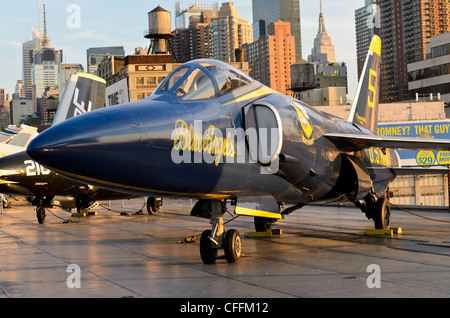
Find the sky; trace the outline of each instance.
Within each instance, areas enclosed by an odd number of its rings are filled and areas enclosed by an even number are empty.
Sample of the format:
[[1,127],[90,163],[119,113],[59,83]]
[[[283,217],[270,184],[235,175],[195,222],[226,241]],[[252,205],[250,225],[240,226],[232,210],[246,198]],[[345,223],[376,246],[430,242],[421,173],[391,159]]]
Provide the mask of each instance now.
[[[47,34],[52,40],[52,46],[56,49],[63,49],[64,63],[82,64],[86,70],[86,50],[91,47],[114,46],[124,46],[126,54],[133,54],[136,47],[149,47],[149,41],[142,36],[148,28],[148,18],[147,13],[159,5],[172,13],[172,25],[174,20],[174,8],[177,0],[145,0],[46,0],[47,22]],[[32,29],[38,29],[38,0],[16,0],[8,3],[8,8],[4,11],[0,20],[0,88],[5,88],[5,93],[13,95],[17,80],[22,79],[22,43],[31,40],[33,36]],[[337,61],[347,63],[349,93],[348,98],[352,100],[356,91],[357,81],[356,50],[355,23],[354,15],[355,10],[364,6],[364,0],[322,0],[326,29],[335,47]],[[318,30],[320,6],[320,0],[300,0],[300,8],[302,35],[302,49],[303,59],[307,60],[313,46],[313,42]],[[240,17],[253,23],[252,10],[252,0],[240,0],[233,2]],[[186,9],[193,0],[180,0],[180,9]],[[200,0],[199,3],[210,3],[215,0]],[[44,0],[40,0],[41,12]],[[219,5],[224,1],[218,0]]]

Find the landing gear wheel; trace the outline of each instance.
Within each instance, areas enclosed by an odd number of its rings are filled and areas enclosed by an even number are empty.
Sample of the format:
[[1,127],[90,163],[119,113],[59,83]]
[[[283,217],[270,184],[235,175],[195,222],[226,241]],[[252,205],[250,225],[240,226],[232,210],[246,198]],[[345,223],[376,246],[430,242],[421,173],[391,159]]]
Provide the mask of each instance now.
[[389,229],[390,225],[390,221],[391,211],[390,207],[389,202],[386,198],[382,197],[377,200],[377,201],[375,206],[373,219],[374,221],[375,229]]
[[149,215],[156,215],[159,211],[162,204],[162,200],[161,198],[149,197],[146,204],[147,206],[147,211]]
[[46,215],[45,212],[45,208],[41,207],[37,207],[36,210],[36,214],[39,224],[44,224],[45,222]]
[[147,204],[147,211],[149,215],[155,215],[159,212],[160,208],[158,205],[158,207],[154,207],[150,206]]
[[210,238],[212,231],[210,230],[206,230],[202,233],[200,241],[200,252],[201,258],[204,264],[215,264],[217,257],[218,251],[219,250],[212,245],[214,244],[210,239]]
[[228,263],[234,263],[238,262],[241,256],[242,250],[242,245],[240,236],[238,231],[233,229],[226,232],[224,241],[223,243],[224,247],[225,257]]

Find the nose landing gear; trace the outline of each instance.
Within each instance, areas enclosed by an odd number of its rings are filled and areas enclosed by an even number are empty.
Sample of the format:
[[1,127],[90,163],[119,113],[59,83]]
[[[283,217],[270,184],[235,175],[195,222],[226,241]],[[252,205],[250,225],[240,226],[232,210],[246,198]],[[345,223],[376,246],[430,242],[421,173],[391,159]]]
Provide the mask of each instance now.
[[238,230],[233,229],[225,231],[223,227],[223,217],[225,210],[225,202],[213,200],[211,200],[211,220],[212,230],[206,230],[202,233],[200,243],[200,253],[202,261],[206,264],[215,264],[218,257],[218,250],[223,249],[225,254],[225,258],[229,264],[238,262],[242,254],[242,242]]

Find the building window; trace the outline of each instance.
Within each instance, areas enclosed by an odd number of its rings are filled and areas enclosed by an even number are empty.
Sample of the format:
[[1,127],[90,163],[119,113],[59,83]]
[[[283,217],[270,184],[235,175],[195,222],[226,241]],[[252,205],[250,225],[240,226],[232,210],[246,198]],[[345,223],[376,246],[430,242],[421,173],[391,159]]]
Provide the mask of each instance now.
[[156,85],[156,78],[154,77],[148,77],[150,78],[146,78],[146,85]]
[[142,77],[137,77],[136,80],[136,85],[139,86],[140,86],[144,85],[144,78]]

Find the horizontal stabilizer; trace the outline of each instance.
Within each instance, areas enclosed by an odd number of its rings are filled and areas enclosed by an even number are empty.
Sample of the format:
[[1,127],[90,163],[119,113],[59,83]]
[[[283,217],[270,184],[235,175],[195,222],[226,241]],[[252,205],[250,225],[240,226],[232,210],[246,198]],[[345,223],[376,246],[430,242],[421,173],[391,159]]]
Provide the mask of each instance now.
[[240,215],[253,216],[271,218],[279,219],[283,218],[278,204],[272,196],[260,196],[256,197],[244,197],[238,198],[235,209],[235,214]]
[[395,168],[391,168],[391,170],[395,175],[400,176],[417,175],[442,174],[446,174],[450,173],[450,169],[439,166],[440,167],[430,167],[426,168],[416,167],[407,167]]
[[330,140],[343,150],[348,151],[357,151],[374,147],[377,148],[401,149],[410,150],[450,150],[450,141],[445,139],[423,138],[394,137],[390,136],[361,135],[352,134],[331,133],[323,135]]

